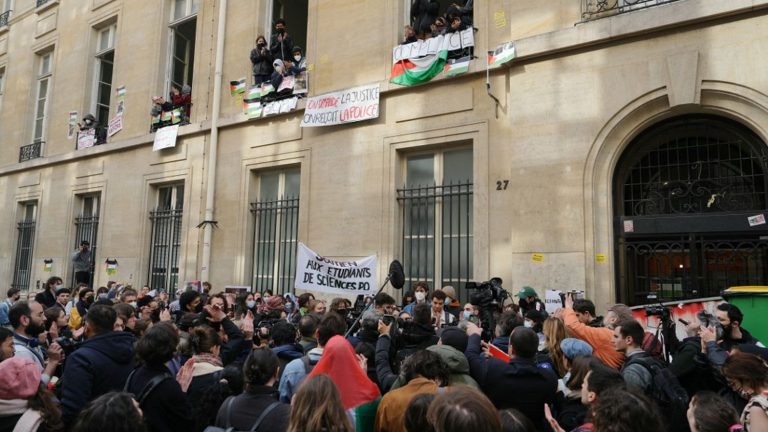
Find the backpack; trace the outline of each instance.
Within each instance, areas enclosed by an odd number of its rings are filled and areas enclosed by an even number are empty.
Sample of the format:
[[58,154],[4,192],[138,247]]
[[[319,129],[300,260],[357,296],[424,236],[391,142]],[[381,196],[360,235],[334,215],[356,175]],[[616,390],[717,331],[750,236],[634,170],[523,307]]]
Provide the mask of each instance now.
[[652,378],[651,387],[646,395],[657,404],[663,417],[664,417],[671,430],[678,431],[688,431],[689,429],[686,413],[688,408],[689,398],[686,390],[682,387],[677,378],[661,361],[651,357],[632,356],[627,361],[624,367],[637,363],[644,367],[650,374]]
[[[225,427],[211,426],[206,427],[203,432],[237,432],[231,425],[230,418],[232,405],[236,396],[231,396],[223,403],[224,413]],[[275,401],[266,408],[257,419],[249,431],[250,432],[255,432],[269,413],[275,408],[280,405],[280,401]]]
[[[175,379],[170,373],[166,372],[160,375],[157,375],[148,381],[139,393],[134,395],[134,398],[141,407],[145,399],[164,381],[168,379]],[[123,392],[131,393],[128,390],[132,379],[137,369],[134,369],[129,375],[124,386]]]
[[312,371],[319,361],[320,360],[314,360],[316,361],[311,360],[308,355],[304,355],[301,359],[304,366],[305,371],[307,376]]

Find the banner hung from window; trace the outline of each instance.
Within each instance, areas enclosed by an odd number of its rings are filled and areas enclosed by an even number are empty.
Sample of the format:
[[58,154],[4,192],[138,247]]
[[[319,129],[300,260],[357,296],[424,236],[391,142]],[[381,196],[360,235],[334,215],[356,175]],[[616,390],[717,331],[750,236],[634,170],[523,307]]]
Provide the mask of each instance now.
[[312,127],[336,125],[378,118],[379,114],[379,84],[362,86],[309,98],[307,101],[304,115],[300,127]]
[[172,148],[176,146],[176,140],[178,132],[179,125],[172,125],[174,126],[169,126],[158,129],[156,133],[153,146],[153,151],[156,151],[167,148]]
[[471,27],[460,32],[450,33],[411,43],[397,46],[393,50],[393,64],[390,81],[396,84],[407,86],[415,85],[429,81],[444,71],[449,72],[452,68],[445,71],[449,52],[453,52],[474,46],[474,32]]
[[95,143],[95,129],[91,128],[89,129],[83,130],[78,133],[77,142],[77,149],[79,150],[91,147],[93,147]]
[[372,295],[377,292],[376,277],[377,259],[375,255],[370,256],[354,261],[336,261],[320,256],[300,242],[298,248],[295,287],[304,290],[339,295],[345,295],[349,296],[361,294]]

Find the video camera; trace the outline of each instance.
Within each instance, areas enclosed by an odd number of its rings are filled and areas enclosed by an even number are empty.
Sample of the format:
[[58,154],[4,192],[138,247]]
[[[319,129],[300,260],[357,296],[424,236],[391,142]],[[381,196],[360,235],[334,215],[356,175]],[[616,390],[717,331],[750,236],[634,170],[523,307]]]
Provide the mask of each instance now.
[[504,301],[509,297],[509,293],[502,287],[503,280],[498,277],[493,277],[489,281],[483,282],[467,282],[465,289],[477,291],[470,296],[470,304],[478,307],[480,314],[480,322],[482,329],[482,340],[490,340],[493,338],[496,325],[496,315],[500,313]]

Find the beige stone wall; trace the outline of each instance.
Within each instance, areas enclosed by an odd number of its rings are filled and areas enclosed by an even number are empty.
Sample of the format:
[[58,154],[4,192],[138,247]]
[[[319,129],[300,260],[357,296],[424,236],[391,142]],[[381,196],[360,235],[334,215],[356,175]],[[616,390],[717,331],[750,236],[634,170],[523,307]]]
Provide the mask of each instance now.
[[[215,192],[215,217],[220,227],[213,231],[211,281],[215,286],[249,283],[253,226],[248,204],[256,195],[256,174],[284,166],[301,166],[300,241],[331,257],[359,257],[377,253],[382,276],[390,259],[400,258],[399,219],[395,188],[403,182],[402,159],[408,152],[464,144],[473,148],[475,280],[501,276],[509,290],[531,285],[538,289],[585,289],[599,307],[614,299],[612,175],[621,152],[642,129],[663,118],[686,113],[717,113],[741,121],[766,138],[768,82],[764,51],[768,43],[765,3],[735,0],[726,6],[691,0],[581,23],[581,1],[482,1],[475,9],[477,54],[508,40],[516,40],[521,58],[509,67],[490,73],[491,93],[501,100],[499,108],[487,94],[483,58],[474,61],[469,75],[405,89],[388,83],[392,47],[400,37],[404,2],[311,0],[309,33],[310,92],[316,94],[371,83],[381,83],[381,114],[377,120],[326,128],[300,129],[303,111],[247,122],[238,103],[228,93],[228,81],[251,75],[247,56],[257,34],[266,33],[266,2],[229,1],[224,56],[222,107]],[[217,9],[211,1],[200,2],[195,70],[193,124],[183,128],[177,149],[152,153],[147,116],[150,96],[163,90],[168,3],[155,0],[108,1],[95,8],[90,1],[60,3],[56,30],[31,41],[40,17],[30,10],[0,37],[8,39],[8,51],[0,56],[8,80],[0,114],[0,200],[0,223],[8,235],[0,237],[0,280],[7,286],[12,279],[18,202],[31,198],[40,201],[33,280],[46,278],[41,259],[54,258],[54,273],[69,275],[67,256],[72,243],[75,194],[99,189],[103,198],[97,262],[117,256],[120,280],[141,285],[147,278],[148,213],[155,183],[185,181],[184,236],[180,261],[181,280],[193,280],[201,274],[202,232],[194,227],[204,219],[207,166],[212,110]],[[118,16],[115,84],[128,87],[126,127],[107,145],[79,152],[65,139],[67,111],[85,111],[92,55],[89,27],[111,16]],[[32,51],[45,42],[56,44],[56,67],[45,158],[18,165],[18,147],[29,142]],[[496,191],[496,181],[510,180],[508,190]],[[545,254],[543,264],[530,259],[533,252]],[[594,254],[607,254],[606,263],[596,263]],[[674,32],[665,26],[682,15]],[[97,284],[109,279],[101,268]]]

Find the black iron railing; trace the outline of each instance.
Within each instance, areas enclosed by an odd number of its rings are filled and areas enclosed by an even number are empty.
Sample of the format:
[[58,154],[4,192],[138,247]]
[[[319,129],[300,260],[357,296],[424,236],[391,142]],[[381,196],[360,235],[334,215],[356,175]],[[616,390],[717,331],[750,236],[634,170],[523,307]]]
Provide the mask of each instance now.
[[0,27],[6,26],[8,24],[12,10],[8,10],[0,15]]
[[20,163],[26,161],[34,159],[41,157],[41,150],[44,143],[43,141],[39,141],[34,143],[20,147],[19,160]]
[[27,291],[29,288],[32,270],[32,263],[34,239],[35,227],[36,224],[34,220],[25,220],[17,223],[17,244],[13,278],[11,288],[18,288],[23,291]]
[[49,0],[36,0],[36,7],[39,7],[47,3],[48,3]]
[[662,239],[645,240],[619,239],[618,262],[620,272],[619,285],[619,299],[631,305],[645,304],[657,301],[676,301],[686,299],[719,296],[722,290],[732,286],[755,285],[768,285],[768,240],[758,236],[738,238],[720,238],[692,234]]
[[275,294],[284,294],[292,291],[296,268],[296,256],[297,250],[299,201],[299,197],[286,197],[275,200],[250,202],[251,212],[254,216],[253,239],[252,287],[260,292],[270,288]]
[[406,187],[397,190],[397,197],[402,213],[402,258],[407,288],[417,281],[426,281],[431,287],[454,286],[461,302],[468,300],[468,293],[464,290],[466,282],[472,278],[473,262],[473,223],[472,206],[473,184],[470,181],[445,185]]
[[673,2],[679,0],[583,0],[582,15],[585,20],[594,19],[617,14],[629,12],[635,10]]
[[178,264],[181,241],[181,233],[183,209],[158,209],[150,212],[151,229],[148,285],[155,289],[164,289],[173,295],[178,284]]
[[[95,266],[95,259],[98,247],[97,236],[99,220],[99,216],[84,216],[82,215],[75,218],[75,224],[76,232],[74,249],[80,248],[81,242],[84,241],[88,241],[90,245],[91,259],[91,268],[89,280],[90,282],[89,286],[92,287],[93,283],[93,270]],[[73,270],[72,274],[70,287],[75,287],[75,276]]]

